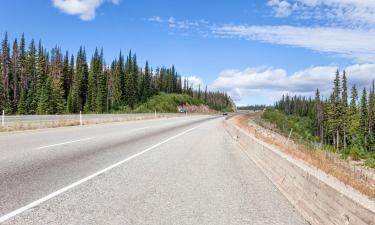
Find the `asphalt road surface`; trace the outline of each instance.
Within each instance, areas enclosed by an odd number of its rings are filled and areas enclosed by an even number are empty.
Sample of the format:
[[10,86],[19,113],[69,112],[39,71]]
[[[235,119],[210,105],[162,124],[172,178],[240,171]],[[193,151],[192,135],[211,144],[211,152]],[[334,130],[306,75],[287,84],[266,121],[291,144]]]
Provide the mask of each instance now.
[[85,126],[0,134],[0,223],[9,224],[171,224],[224,224],[307,224],[287,200],[246,156],[238,146],[234,139],[223,129],[223,117],[205,116],[191,116],[193,117],[176,118]]

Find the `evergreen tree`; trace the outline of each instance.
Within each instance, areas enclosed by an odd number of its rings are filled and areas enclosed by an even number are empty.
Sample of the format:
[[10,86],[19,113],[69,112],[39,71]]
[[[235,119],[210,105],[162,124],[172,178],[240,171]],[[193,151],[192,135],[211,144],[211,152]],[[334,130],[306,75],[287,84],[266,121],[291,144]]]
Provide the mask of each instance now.
[[26,105],[27,113],[30,114],[35,114],[38,102],[37,99],[37,78],[36,73],[37,75],[36,68],[36,49],[34,40],[32,40],[30,44],[28,53],[26,71],[25,73],[27,77],[27,94]]
[[360,131],[359,129],[360,125],[360,116],[358,112],[358,108],[357,104],[358,100],[358,93],[357,89],[355,85],[354,84],[351,90],[351,98],[349,112],[349,124],[348,135],[349,135],[351,139],[351,143],[354,143],[357,138]]
[[13,114],[17,112],[18,101],[19,97],[19,87],[20,79],[19,81],[20,71],[20,58],[18,46],[17,39],[15,39],[13,44],[12,57],[12,86],[11,84],[12,90],[13,90],[11,94],[12,106],[12,112]]
[[19,52],[19,58],[20,62],[19,69],[19,82],[20,82],[19,86],[20,90],[19,92],[20,94],[19,99],[17,105],[17,114],[26,114],[27,112],[26,103],[26,99],[28,84],[27,76],[26,72],[27,64],[27,54],[25,49],[26,47],[25,38],[23,33],[20,41]]
[[342,95],[341,99],[342,103],[340,108],[341,114],[341,119],[340,123],[342,128],[343,136],[343,144],[344,150],[347,146],[347,136],[348,130],[349,116],[348,99],[347,80],[346,73],[344,69],[343,73],[342,84]]
[[37,114],[40,115],[45,115],[52,114],[52,92],[51,88],[52,84],[52,78],[50,75],[46,80],[39,94],[38,99]]
[[101,50],[101,53],[99,57],[97,62],[98,66],[97,83],[97,92],[95,102],[95,106],[94,110],[98,113],[102,113],[106,111],[107,88],[107,75],[105,70],[104,72],[103,50]]
[[125,79],[125,74],[123,68],[124,68],[123,59],[121,52],[120,53],[118,61],[117,63],[116,60],[113,64],[114,69],[113,76],[112,93],[111,98],[112,100],[113,108],[117,109],[121,106],[124,101]]
[[324,110],[323,106],[321,102],[319,89],[316,90],[315,101],[315,134],[318,138],[319,136],[321,141],[322,142],[324,138],[324,129],[323,125],[324,119]]
[[[37,90],[36,99],[38,103],[37,109],[37,113],[40,114],[47,114],[49,111],[48,107],[51,107],[50,102],[46,102],[47,100],[51,100],[49,96],[44,96],[48,93],[51,94],[51,93],[47,91],[51,89],[51,85],[48,86],[47,82],[46,65],[46,60],[43,48],[40,41],[39,43],[38,52],[37,67],[36,74],[37,78],[36,82]],[[44,94],[43,99],[41,99],[41,98]]]
[[85,107],[85,112],[90,112],[94,111],[96,102],[97,89],[97,85],[99,73],[101,73],[100,68],[101,70],[99,55],[98,51],[96,48],[93,58],[92,57],[90,68],[88,80],[88,88],[87,99]]
[[364,143],[365,148],[367,148],[367,144],[368,130],[368,110],[367,99],[367,95],[366,88],[364,88],[362,94],[360,108],[360,121],[361,133]]
[[1,89],[3,90],[1,94],[0,101],[0,109],[4,109],[6,113],[11,113],[10,93],[11,67],[10,51],[9,46],[7,33],[5,33],[5,36],[3,41],[2,42],[1,67],[2,81],[2,85]]
[[68,96],[71,85],[71,77],[69,61],[69,54],[67,50],[66,53],[64,57],[63,67],[62,72],[61,78],[61,82],[63,86],[63,98],[66,100]]

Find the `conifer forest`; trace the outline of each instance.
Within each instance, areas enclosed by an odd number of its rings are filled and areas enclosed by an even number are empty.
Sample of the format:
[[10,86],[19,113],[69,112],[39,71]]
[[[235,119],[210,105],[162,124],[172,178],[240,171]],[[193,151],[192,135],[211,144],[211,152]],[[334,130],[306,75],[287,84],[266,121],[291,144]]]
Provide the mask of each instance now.
[[230,100],[226,93],[215,91],[210,91],[205,87],[194,88],[187,79],[183,79],[176,71],[175,67],[159,67],[153,70],[146,61],[144,68],[137,64],[137,56],[130,51],[126,56],[120,52],[118,57],[108,64],[105,60],[103,50],[96,49],[91,57],[87,56],[85,48],[81,46],[75,55],[68,52],[63,52],[60,47],[55,47],[50,51],[45,48],[41,41],[37,42],[33,40],[27,43],[24,36],[11,42],[6,33],[1,43],[0,62],[1,79],[0,86],[0,110],[5,110],[5,114],[34,115],[77,113],[81,111],[88,113],[107,113],[120,111],[124,106],[132,109],[139,104],[146,102],[151,97],[160,93],[172,93],[183,94],[200,99],[202,103],[207,105],[216,110],[221,110],[231,105]]
[[355,85],[348,87],[347,73],[344,70],[341,74],[338,70],[333,83],[333,87],[330,95],[326,97],[322,97],[319,89],[316,90],[315,99],[299,96],[291,96],[287,95],[283,96],[281,100],[276,103],[275,108],[279,111],[289,116],[294,116],[300,118],[304,118],[308,121],[305,127],[311,134],[312,139],[316,141],[331,147],[337,151],[344,151],[350,149],[361,152],[375,152],[375,86],[374,82],[361,90]]

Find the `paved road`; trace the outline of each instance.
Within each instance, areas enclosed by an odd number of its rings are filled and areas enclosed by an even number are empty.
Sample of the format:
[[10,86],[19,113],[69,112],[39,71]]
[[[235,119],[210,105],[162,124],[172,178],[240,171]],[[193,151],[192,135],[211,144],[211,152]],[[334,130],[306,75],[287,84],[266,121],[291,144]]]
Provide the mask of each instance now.
[[307,224],[272,184],[240,150],[233,139],[223,130],[221,117],[205,116],[195,116],[182,118],[107,124],[84,127],[74,127],[6,134],[0,134],[0,221],[6,219],[5,224],[197,224]]

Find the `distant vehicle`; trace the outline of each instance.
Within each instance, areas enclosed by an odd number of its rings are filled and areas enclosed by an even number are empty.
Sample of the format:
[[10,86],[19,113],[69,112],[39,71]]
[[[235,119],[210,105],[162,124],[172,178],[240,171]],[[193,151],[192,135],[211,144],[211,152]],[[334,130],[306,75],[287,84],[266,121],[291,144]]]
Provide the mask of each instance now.
[[227,116],[228,114],[229,113],[225,112],[224,111],[223,116]]
[[182,108],[178,111],[181,113],[186,113],[187,111],[187,110]]

